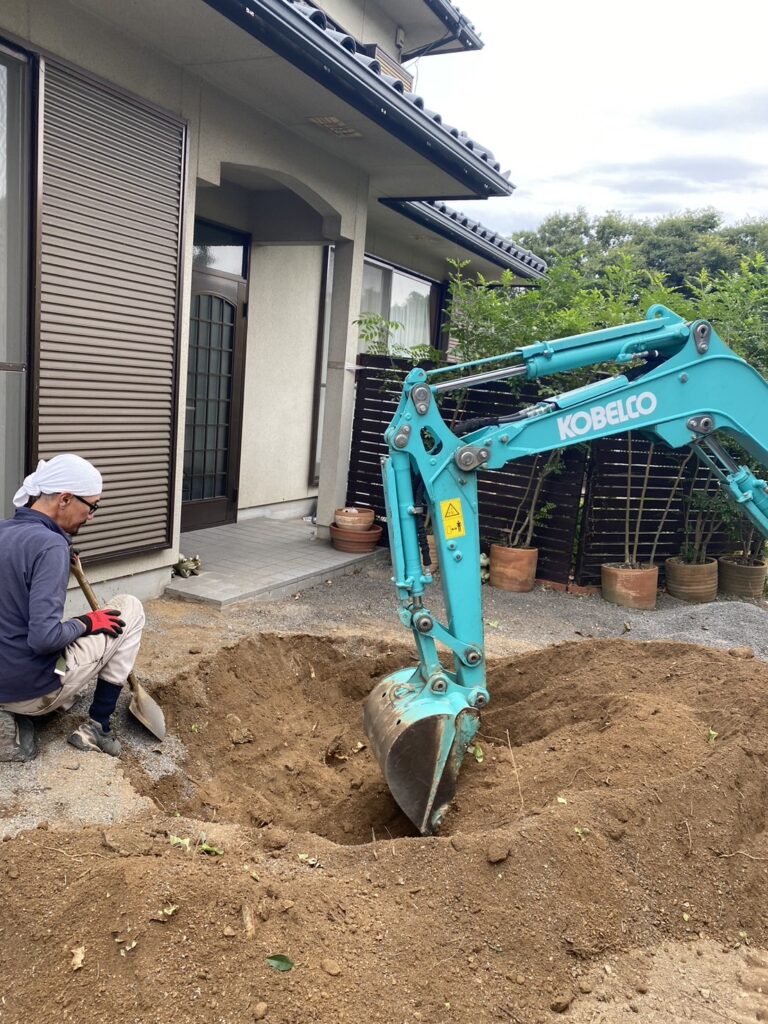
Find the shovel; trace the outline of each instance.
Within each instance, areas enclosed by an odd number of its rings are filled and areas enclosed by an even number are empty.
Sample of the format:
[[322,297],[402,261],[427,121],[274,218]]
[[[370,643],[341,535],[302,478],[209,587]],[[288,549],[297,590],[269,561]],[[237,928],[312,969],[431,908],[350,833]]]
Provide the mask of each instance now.
[[[129,709],[135,718],[142,724],[159,740],[164,740],[166,733],[166,728],[163,710],[141,685],[132,670],[127,679],[131,694]],[[84,574],[79,557],[73,553],[71,568],[78,583],[92,610],[99,610],[100,606],[95,594]]]

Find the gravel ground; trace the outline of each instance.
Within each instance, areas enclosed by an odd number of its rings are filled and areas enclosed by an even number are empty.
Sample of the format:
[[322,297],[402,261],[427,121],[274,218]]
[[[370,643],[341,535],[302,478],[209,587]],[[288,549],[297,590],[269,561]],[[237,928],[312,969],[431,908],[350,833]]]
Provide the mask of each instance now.
[[[751,646],[759,657],[768,658],[767,605],[765,601],[748,602],[721,598],[711,604],[693,605],[660,593],[656,611],[632,611],[609,604],[597,596],[579,596],[538,587],[528,594],[513,594],[484,585],[483,594],[487,649],[491,657],[582,638],[629,638],[635,640],[674,640],[722,648]],[[410,644],[410,634],[399,624],[397,599],[388,566],[380,563],[277,602],[248,602],[216,614],[184,602],[174,602],[181,618],[191,625],[198,624],[204,634],[224,635],[230,642],[255,630],[358,634],[371,629],[375,635],[390,634]],[[149,628],[161,628],[170,602],[160,601],[149,605]],[[426,603],[439,618],[445,617],[440,585],[433,585],[426,596]]]

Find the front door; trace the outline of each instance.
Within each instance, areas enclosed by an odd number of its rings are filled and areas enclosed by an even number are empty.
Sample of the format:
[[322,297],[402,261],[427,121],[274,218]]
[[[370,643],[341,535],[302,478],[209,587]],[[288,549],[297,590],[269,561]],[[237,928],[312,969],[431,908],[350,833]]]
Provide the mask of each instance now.
[[181,530],[187,531],[234,522],[237,516],[237,493],[240,456],[244,355],[246,282],[241,278],[220,273],[193,270],[192,285],[187,388]]

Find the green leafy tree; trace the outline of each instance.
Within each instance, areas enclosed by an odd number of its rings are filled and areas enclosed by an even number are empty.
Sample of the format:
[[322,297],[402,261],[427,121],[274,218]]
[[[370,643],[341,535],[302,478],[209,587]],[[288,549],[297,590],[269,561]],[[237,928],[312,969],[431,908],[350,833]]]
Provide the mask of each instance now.
[[463,362],[503,354],[538,340],[548,340],[580,334],[641,319],[650,305],[663,303],[680,309],[680,296],[666,285],[662,274],[647,272],[629,253],[623,253],[612,266],[606,267],[599,277],[585,280],[578,256],[558,261],[535,289],[522,289],[516,285],[512,275],[503,275],[499,282],[490,282],[482,277],[471,279],[464,275],[465,264],[454,264],[447,331],[451,341],[453,358]]
[[704,269],[687,283],[697,311],[696,315],[711,321],[720,335],[731,347],[764,375],[768,375],[768,262],[763,254],[758,253],[753,257],[746,257],[741,260],[737,271],[713,275]]
[[705,269],[710,275],[737,272],[741,259],[768,252],[768,221],[747,220],[735,225],[725,226],[719,213],[710,207],[700,210],[690,210],[650,220],[630,217],[615,211],[591,219],[583,208],[568,214],[558,213],[546,218],[536,231],[516,233],[516,241],[540,255],[552,266],[565,259],[576,260],[585,281],[599,281],[606,269],[628,253],[638,266],[663,275],[666,284],[688,293],[687,281]]

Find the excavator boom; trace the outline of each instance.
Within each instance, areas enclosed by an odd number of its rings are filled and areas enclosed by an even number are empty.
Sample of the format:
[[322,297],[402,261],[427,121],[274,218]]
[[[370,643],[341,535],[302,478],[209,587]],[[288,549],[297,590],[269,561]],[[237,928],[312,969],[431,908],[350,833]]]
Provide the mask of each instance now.
[[[477,471],[498,469],[517,459],[633,430],[675,449],[688,446],[714,471],[722,487],[763,534],[768,537],[768,495],[766,483],[724,451],[717,434],[732,438],[761,465],[768,466],[768,383],[720,339],[707,320],[687,322],[664,306],[653,306],[644,321],[553,341],[533,343],[500,357],[429,371],[414,369],[406,379],[397,411],[385,435],[389,450],[383,469],[389,539],[401,621],[412,630],[419,658],[417,667],[396,672],[375,686],[365,704],[365,727],[388,785],[399,805],[424,835],[436,832],[453,798],[463,757],[479,726],[479,712],[488,702],[482,611]],[[444,422],[437,399],[440,393],[518,376],[531,380],[603,364],[613,364],[628,370],[540,402],[512,416],[466,425],[460,437]],[[441,624],[423,603],[432,576],[422,568],[419,529],[424,510],[429,512],[434,528],[447,620]],[[453,657],[451,669],[438,656],[441,648]]]

